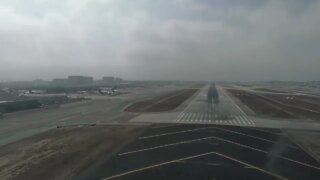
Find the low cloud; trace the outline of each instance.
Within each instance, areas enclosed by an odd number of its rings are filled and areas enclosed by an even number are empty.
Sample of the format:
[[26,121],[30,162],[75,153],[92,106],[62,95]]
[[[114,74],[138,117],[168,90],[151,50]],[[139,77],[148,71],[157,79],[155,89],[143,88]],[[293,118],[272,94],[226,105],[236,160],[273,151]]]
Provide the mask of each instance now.
[[0,74],[1,80],[15,80],[41,78],[48,79],[75,74],[91,75],[99,78],[104,75],[116,75],[129,79],[200,80],[316,80],[320,74],[319,68],[320,24],[320,1],[279,1],[273,0],[256,3],[247,0],[242,3],[235,1],[201,1],[189,0],[151,1],[141,0],[133,2],[126,0],[68,0],[63,2],[30,0],[32,3],[19,3],[15,1],[5,1],[0,3]]

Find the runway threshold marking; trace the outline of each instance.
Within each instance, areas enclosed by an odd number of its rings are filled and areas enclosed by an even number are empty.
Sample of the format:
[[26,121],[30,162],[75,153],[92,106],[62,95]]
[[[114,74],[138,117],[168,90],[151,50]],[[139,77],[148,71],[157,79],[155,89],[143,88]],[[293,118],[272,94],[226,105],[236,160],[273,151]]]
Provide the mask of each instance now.
[[182,118],[184,115],[183,111],[182,113],[181,111],[178,116],[174,121],[175,122],[179,122]]
[[268,171],[253,165],[249,164],[245,162],[231,157],[224,154],[212,151],[213,152],[209,152],[195,155],[182,158],[164,162],[162,163],[152,165],[137,169],[114,175],[106,178],[103,178],[103,180],[108,180],[117,178],[131,174],[144,171],[150,169],[159,167],[175,163],[177,163],[192,159],[205,156],[214,154],[241,164],[252,168],[282,180],[286,180],[288,179],[284,177]]

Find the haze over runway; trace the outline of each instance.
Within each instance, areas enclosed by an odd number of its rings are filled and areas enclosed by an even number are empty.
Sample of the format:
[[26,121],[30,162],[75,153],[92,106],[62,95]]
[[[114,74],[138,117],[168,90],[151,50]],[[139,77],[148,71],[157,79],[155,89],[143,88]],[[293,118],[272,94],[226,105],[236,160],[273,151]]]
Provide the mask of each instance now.
[[0,0],[0,179],[26,180],[45,179],[55,180],[66,179],[202,179],[256,179],[307,180],[320,179],[320,50],[320,0],[119,0]]

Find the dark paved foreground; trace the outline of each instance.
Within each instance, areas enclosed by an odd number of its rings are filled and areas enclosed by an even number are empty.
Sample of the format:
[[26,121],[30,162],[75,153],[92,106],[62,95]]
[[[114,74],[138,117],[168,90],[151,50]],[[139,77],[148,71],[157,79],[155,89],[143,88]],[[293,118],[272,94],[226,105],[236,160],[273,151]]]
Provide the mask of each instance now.
[[165,125],[155,125],[148,130],[133,143],[124,148],[121,152],[110,160],[102,164],[89,174],[81,176],[81,179],[190,179],[292,179],[320,179],[320,164],[312,158],[291,141],[280,131],[275,129],[248,128],[231,126],[203,125],[183,125],[177,124]]

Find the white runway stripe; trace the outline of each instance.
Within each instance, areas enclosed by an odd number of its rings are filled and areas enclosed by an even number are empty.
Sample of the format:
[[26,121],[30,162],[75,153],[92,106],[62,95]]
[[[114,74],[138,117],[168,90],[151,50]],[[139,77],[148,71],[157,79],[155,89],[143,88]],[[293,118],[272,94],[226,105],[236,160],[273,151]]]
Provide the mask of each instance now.
[[181,112],[176,120],[177,121],[179,121],[177,122],[181,121],[184,115],[183,111],[182,114]]
[[252,121],[251,117],[248,117],[248,119],[251,125],[254,126],[255,125],[253,119]]
[[206,120],[209,120],[210,118],[210,113],[207,112],[206,115]]
[[191,121],[194,121],[196,117],[196,113],[192,113],[192,116]]
[[181,112],[174,121],[175,122],[195,123],[208,124],[223,124],[230,125],[255,126],[254,122],[251,117],[243,115],[230,115],[229,118],[231,119],[220,119],[218,115],[214,113],[210,112],[202,111],[204,112],[199,111],[197,112]]
[[246,117],[248,124],[251,125],[253,124],[249,117]]
[[201,113],[197,113],[196,118],[197,121],[201,119]]
[[239,117],[241,124],[246,124],[247,123],[245,118],[243,117],[245,116],[239,116]]
[[241,124],[241,122],[238,116],[235,116],[235,118],[238,124]]
[[206,113],[206,120],[209,120],[210,119],[210,115],[207,111]]
[[206,114],[204,112],[202,115],[202,120],[203,120],[207,119],[205,118]]
[[191,113],[187,113],[186,121],[187,120],[188,121],[192,118],[192,114]]
[[178,120],[180,121],[184,121],[186,114],[187,113],[182,113],[182,115],[180,119]]

